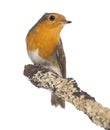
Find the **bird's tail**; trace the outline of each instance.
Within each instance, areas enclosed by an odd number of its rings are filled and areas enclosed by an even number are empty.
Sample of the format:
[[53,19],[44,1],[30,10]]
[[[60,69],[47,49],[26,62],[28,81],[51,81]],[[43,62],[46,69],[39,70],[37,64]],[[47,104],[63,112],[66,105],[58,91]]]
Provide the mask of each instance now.
[[59,105],[63,108],[65,108],[65,101],[60,98],[53,93],[52,92],[51,99],[51,104],[57,107]]

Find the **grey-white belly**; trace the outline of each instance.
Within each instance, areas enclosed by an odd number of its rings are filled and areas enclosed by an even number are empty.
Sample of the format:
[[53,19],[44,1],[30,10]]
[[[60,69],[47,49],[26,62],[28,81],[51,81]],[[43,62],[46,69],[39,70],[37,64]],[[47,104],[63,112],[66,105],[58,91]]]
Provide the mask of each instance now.
[[56,60],[46,60],[40,57],[38,53],[38,50],[34,51],[28,51],[29,58],[31,59],[33,63],[37,65],[38,64],[44,65],[46,67],[53,70],[54,71],[60,75],[61,75],[61,71],[59,66]]

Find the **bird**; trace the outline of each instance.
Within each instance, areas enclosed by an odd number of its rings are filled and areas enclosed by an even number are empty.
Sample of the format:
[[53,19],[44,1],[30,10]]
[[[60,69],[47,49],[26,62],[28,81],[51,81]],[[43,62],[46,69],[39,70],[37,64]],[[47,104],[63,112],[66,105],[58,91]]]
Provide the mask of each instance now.
[[[39,65],[39,64],[44,66],[51,70],[52,70],[60,76],[64,78],[66,78],[66,58],[61,38],[60,33],[65,24],[68,24],[72,22],[67,20],[66,20],[65,16],[62,15],[57,13],[45,13],[38,21],[28,32],[26,36],[26,40],[27,50],[28,55],[31,60],[35,65]],[[56,96],[54,92],[52,92],[51,97],[51,104],[57,107],[59,105],[63,108],[65,108],[65,101],[62,99]]]

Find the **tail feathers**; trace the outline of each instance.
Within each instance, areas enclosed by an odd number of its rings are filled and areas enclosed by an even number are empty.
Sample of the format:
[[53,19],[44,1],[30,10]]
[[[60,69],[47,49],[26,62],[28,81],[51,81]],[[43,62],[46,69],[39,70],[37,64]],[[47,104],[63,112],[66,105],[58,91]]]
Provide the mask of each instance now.
[[59,105],[63,108],[65,108],[65,101],[58,97],[53,93],[52,92],[51,99],[51,104],[57,107]]

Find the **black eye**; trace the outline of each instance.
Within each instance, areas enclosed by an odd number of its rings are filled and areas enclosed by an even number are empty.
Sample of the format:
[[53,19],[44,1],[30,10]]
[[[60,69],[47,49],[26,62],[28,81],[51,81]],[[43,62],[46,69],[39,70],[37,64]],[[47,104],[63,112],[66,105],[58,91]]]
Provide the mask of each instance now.
[[55,16],[52,15],[48,18],[52,21],[56,20],[55,19]]

